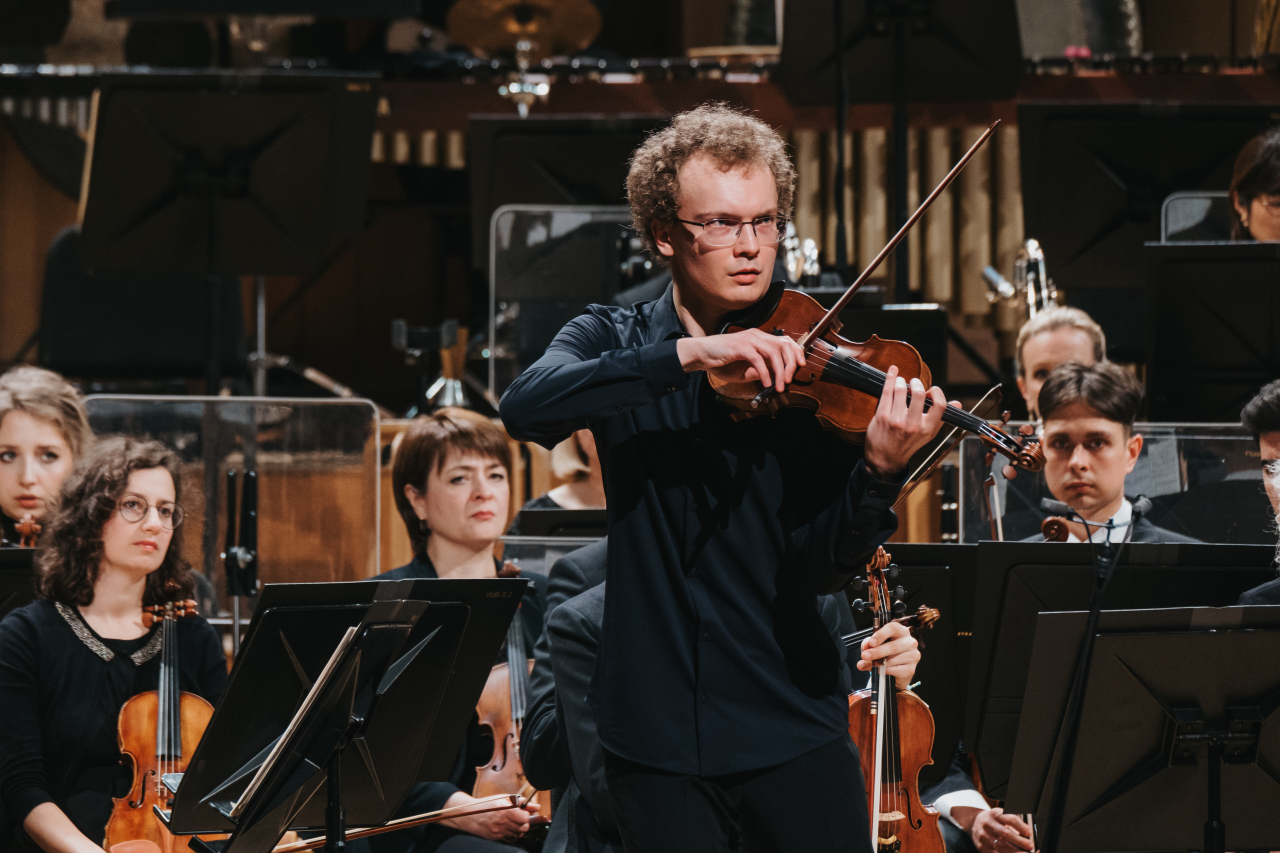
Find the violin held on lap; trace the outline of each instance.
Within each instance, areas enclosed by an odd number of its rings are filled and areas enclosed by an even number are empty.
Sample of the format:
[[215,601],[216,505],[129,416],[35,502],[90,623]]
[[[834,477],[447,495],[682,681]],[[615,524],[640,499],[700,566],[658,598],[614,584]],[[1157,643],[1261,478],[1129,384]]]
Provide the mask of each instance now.
[[159,689],[138,694],[127,701],[121,709],[118,725],[120,751],[131,759],[134,767],[133,781],[128,796],[117,799],[107,826],[104,847],[109,853],[172,853],[189,850],[189,839],[172,835],[154,813],[154,806],[166,811],[170,809],[173,797],[161,780],[164,774],[186,772],[186,757],[193,753],[213,714],[213,707],[200,696],[179,690],[179,668],[176,619],[196,615],[196,601],[182,600],[144,608],[143,623],[148,626],[160,620],[162,638]]

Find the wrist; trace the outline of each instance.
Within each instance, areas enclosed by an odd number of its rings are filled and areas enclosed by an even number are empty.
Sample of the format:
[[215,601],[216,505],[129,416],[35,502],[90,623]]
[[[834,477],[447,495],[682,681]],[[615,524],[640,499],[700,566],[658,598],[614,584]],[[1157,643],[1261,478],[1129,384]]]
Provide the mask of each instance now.
[[697,339],[690,337],[676,339],[676,353],[685,372],[693,372],[701,369],[699,347]]
[[980,810],[974,807],[968,806],[953,806],[950,811],[950,819],[965,832],[970,833],[977,816]]

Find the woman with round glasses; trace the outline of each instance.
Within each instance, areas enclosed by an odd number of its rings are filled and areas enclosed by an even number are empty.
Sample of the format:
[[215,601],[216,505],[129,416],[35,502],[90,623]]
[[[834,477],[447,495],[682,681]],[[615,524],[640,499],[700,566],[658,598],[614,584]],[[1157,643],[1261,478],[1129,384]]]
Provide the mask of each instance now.
[[[0,796],[9,820],[0,847],[61,853],[100,853],[113,799],[128,792],[132,773],[121,761],[117,738],[119,708],[133,695],[158,688],[161,641],[159,622],[148,628],[143,622],[143,607],[193,595],[193,573],[181,552],[181,485],[177,456],[158,442],[115,437],[100,441],[64,482],[59,509],[46,526],[39,557],[38,600],[7,615],[0,623]],[[218,635],[203,618],[178,620],[179,688],[216,702],[226,683],[226,661]]]

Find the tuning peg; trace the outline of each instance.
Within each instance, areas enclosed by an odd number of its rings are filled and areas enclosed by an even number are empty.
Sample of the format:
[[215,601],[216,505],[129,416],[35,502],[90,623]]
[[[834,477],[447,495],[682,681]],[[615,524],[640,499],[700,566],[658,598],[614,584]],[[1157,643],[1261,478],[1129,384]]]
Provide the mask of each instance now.
[[906,610],[905,604],[901,601],[896,601],[892,607],[892,612],[895,617],[900,617],[904,615]]
[[891,564],[886,571],[886,577],[890,580],[895,580],[899,577],[901,570],[897,564]]
[[867,605],[865,601],[859,598],[854,600],[851,604],[852,609],[856,612],[862,613],[867,609]]
[[1000,423],[1002,427],[1006,425],[1011,418],[1011,411],[1006,410],[1001,413],[1000,419]]
[[858,577],[851,580],[850,587],[856,592],[861,592],[865,590],[866,586],[866,578]]
[[903,603],[901,601],[905,596],[905,591],[903,587],[899,585],[893,591],[893,595],[895,599],[897,599],[899,604]]

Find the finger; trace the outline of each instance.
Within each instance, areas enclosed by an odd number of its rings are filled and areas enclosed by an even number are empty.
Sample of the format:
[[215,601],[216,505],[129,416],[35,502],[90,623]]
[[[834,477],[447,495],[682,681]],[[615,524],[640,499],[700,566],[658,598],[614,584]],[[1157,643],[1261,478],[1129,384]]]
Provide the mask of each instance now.
[[898,370],[896,366],[890,366],[886,373],[886,377],[884,383],[878,408],[878,412],[887,416],[891,414],[893,407],[895,393],[897,384]]
[[799,343],[789,338],[794,345],[794,350],[796,354],[798,365],[802,367],[806,364],[806,357],[804,349]]
[[753,349],[749,349],[745,356],[745,360],[750,364],[757,374],[756,379],[763,385],[767,387],[771,384],[771,377],[765,361],[758,352]]
[[785,386],[787,379],[786,363],[781,346],[775,345],[772,340],[766,350],[767,356],[772,370],[774,390],[780,393],[785,390]]
[[910,381],[910,399],[908,410],[913,423],[918,422],[924,415],[924,406],[925,400],[928,395],[925,387],[919,378],[913,377]]
[[945,395],[938,386],[932,386],[928,392],[928,397],[931,403],[931,407],[925,416],[927,425],[935,432],[940,428],[947,403]]
[[793,381],[794,376],[798,366],[798,349],[790,338],[780,336],[779,340],[780,344],[779,351],[783,359],[784,367],[784,385],[789,384]]

